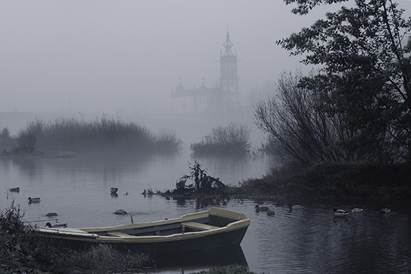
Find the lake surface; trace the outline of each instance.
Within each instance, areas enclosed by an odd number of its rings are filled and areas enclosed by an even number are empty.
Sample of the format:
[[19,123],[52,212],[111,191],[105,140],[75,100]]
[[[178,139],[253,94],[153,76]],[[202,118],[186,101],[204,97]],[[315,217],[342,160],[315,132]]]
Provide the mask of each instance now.
[[[275,211],[275,216],[271,217],[254,211],[255,202],[248,200],[230,200],[224,207],[245,213],[251,220],[251,224],[241,245],[241,249],[233,252],[229,261],[211,259],[204,262],[185,262],[154,271],[160,273],[185,273],[206,269],[210,266],[234,262],[247,264],[252,271],[270,273],[407,273],[410,267],[409,246],[410,223],[408,214],[394,212],[383,216],[378,211],[369,210],[362,214],[353,215],[346,219],[333,219],[332,209],[269,204]],[[121,208],[134,213],[135,222],[177,217],[185,213],[200,210],[196,201],[177,202],[159,197],[145,198],[140,193],[147,188],[165,190],[173,187],[177,178],[188,172],[188,162],[193,160],[187,151],[171,157],[157,156],[142,158],[122,156],[87,156],[65,159],[0,159],[0,204],[2,208],[9,206],[13,199],[21,206],[25,213],[25,219],[32,221],[48,219],[43,216],[49,212],[59,212],[59,222],[67,223],[71,226],[93,226],[121,224],[130,222],[129,216],[116,216],[111,212]],[[242,180],[263,175],[273,164],[269,159],[262,157],[251,159],[201,159],[200,163],[207,169],[210,175],[221,177],[226,184],[236,184]],[[111,198],[109,189],[112,185],[119,188],[119,197]],[[41,203],[29,205],[27,201],[28,196],[41,198]],[[8,188],[21,186],[21,193],[9,193]]]

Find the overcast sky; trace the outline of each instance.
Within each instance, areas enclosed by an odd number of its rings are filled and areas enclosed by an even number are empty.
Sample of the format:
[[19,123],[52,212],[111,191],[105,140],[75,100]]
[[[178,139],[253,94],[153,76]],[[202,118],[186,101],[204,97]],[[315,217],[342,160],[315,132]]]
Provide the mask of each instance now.
[[[313,22],[323,11],[319,10],[311,16],[298,16],[290,14],[290,9],[280,0],[160,0],[129,0],[113,1],[99,0],[91,1],[81,0],[59,1],[55,0],[17,1],[0,1],[0,112],[13,110],[43,112],[73,111],[92,112],[139,111],[137,112],[167,110],[170,100],[170,93],[181,78],[185,86],[200,85],[202,78],[208,86],[215,85],[218,78],[218,63],[219,53],[228,26],[238,54],[240,85],[243,94],[269,81],[274,81],[282,71],[295,69],[301,66],[283,50],[275,45],[275,41]],[[401,0],[402,5],[407,11],[411,10],[411,0]]]

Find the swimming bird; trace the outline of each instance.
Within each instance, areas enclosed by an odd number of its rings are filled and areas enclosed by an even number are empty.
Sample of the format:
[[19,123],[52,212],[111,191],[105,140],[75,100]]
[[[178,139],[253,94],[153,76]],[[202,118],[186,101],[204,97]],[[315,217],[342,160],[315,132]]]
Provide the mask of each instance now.
[[381,213],[386,214],[391,213],[391,209],[387,208],[382,208],[380,211]]
[[267,216],[275,216],[275,211],[271,209],[268,209],[266,212]]
[[129,213],[125,210],[123,209],[119,209],[114,212],[113,213],[113,214],[120,215],[126,215]]
[[47,222],[46,225],[46,227],[51,228],[66,228],[67,226],[67,224],[63,223],[52,224],[49,222]]
[[261,206],[257,204],[256,206],[255,204],[255,208],[256,212],[261,212],[259,211],[264,212],[265,212],[269,210],[269,208],[265,206]]
[[111,194],[117,194],[118,190],[118,188],[116,187],[111,187],[110,190]]
[[351,213],[362,213],[364,210],[365,209],[359,208],[353,208],[351,211]]
[[349,213],[349,212],[343,209],[338,209],[334,208],[334,216],[337,217],[344,217],[350,214]]
[[59,215],[58,214],[54,212],[49,212],[51,213],[48,213],[44,216],[51,218],[51,217],[55,217]]
[[9,189],[10,192],[14,192],[19,193],[20,191],[20,187],[14,187]]
[[40,203],[40,198],[36,198],[28,197],[28,201],[30,204],[33,203]]

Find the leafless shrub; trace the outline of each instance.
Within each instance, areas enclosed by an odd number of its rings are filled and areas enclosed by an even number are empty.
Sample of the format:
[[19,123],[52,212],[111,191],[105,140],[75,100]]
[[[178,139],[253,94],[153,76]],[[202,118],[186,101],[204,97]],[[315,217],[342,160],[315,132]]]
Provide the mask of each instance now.
[[330,115],[323,109],[320,98],[310,90],[304,89],[298,86],[300,76],[289,74],[284,74],[278,83],[276,96],[261,103],[256,107],[255,114],[258,126],[268,133],[271,144],[270,147],[275,147],[279,153],[289,160],[304,163],[308,163],[328,161],[345,161],[354,159],[356,156],[354,152],[347,149],[346,144],[352,134],[344,125],[342,119],[337,115]]

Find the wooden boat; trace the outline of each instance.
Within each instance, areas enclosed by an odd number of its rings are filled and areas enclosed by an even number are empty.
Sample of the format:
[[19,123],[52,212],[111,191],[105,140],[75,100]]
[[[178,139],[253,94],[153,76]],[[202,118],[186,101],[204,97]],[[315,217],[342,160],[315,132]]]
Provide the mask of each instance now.
[[143,252],[154,253],[182,252],[215,248],[239,245],[251,221],[243,214],[220,208],[211,208],[205,211],[197,212],[184,215],[179,218],[138,224],[131,224],[107,227],[69,228],[39,228],[35,230],[35,235],[59,241],[63,241],[65,245],[70,244],[107,244],[117,247],[132,249],[137,249]]

